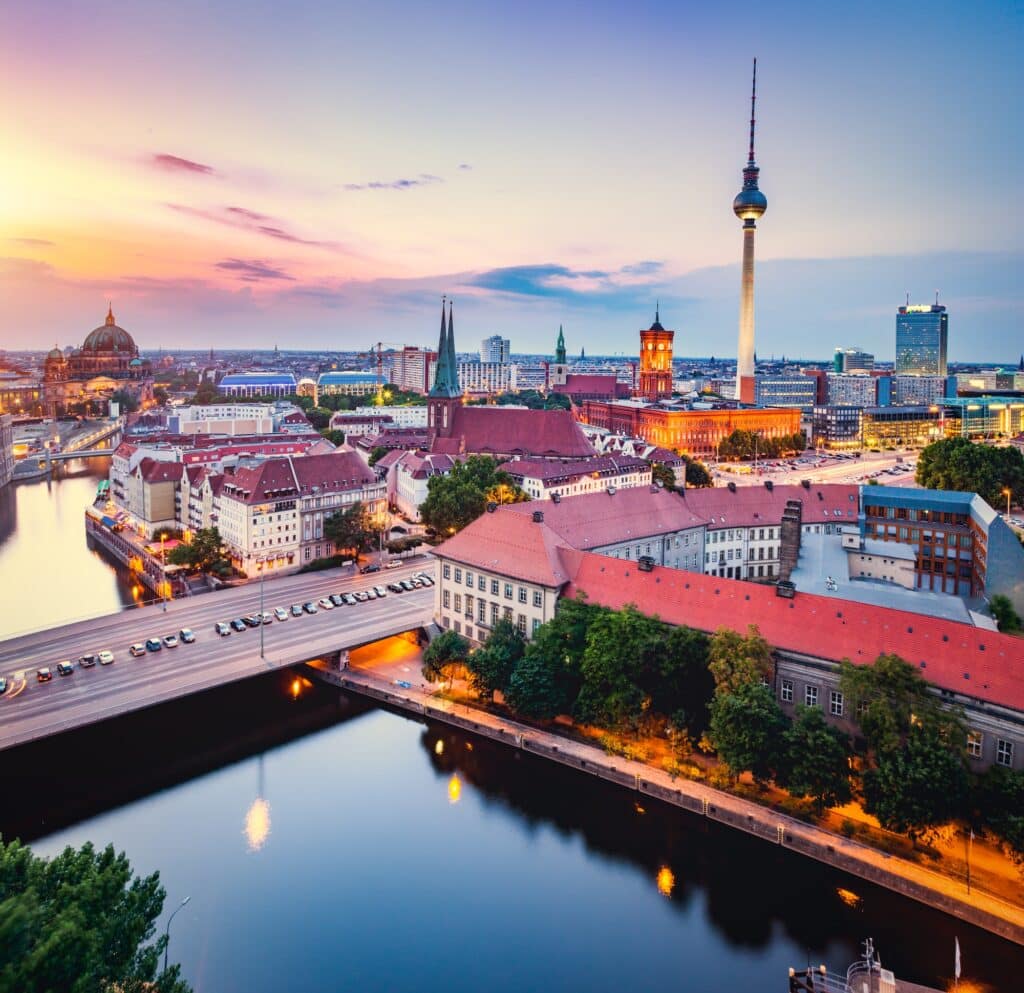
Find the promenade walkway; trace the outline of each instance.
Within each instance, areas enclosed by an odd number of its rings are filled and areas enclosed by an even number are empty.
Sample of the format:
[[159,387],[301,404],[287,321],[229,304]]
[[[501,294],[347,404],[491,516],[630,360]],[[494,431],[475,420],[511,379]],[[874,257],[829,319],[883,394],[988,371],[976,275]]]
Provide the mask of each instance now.
[[438,698],[420,689],[399,687],[368,671],[350,669],[329,674],[327,682],[434,720],[438,720],[558,762],[752,834],[934,907],[1024,946],[1024,906],[1005,901],[975,888],[969,895],[961,884],[927,868],[821,829],[743,799],[690,780],[669,777],[668,773],[639,762],[606,754],[603,750],[475,708]]

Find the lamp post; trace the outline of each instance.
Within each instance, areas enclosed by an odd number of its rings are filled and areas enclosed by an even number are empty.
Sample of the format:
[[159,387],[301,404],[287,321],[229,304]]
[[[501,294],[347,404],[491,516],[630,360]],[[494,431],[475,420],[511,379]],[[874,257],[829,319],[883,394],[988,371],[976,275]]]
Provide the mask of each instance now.
[[1006,498],[1007,503],[1006,516],[1009,517],[1011,510],[1011,501],[1012,491],[1008,486],[1002,489],[1002,493]]
[[186,896],[172,914],[168,920],[165,930],[165,952],[163,970],[166,973],[168,965],[168,956],[169,934],[170,925],[177,913],[187,905],[190,900],[190,896]]
[[165,532],[161,532],[160,538],[161,556],[161,593],[162,609],[165,613],[167,609],[166,594],[166,583],[167,585],[166,575],[165,540],[166,536]]
[[260,655],[261,659],[265,659],[264,650],[264,625],[263,621],[264,605],[264,577],[266,561],[265,559],[258,560],[258,568],[260,576]]

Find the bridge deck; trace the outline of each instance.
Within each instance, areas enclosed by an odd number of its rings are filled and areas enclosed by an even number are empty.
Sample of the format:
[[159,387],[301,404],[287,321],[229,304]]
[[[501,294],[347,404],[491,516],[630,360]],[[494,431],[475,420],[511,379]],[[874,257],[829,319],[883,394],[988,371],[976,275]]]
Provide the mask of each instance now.
[[[259,584],[173,601],[164,612],[159,603],[0,641],[0,674],[8,677],[8,692],[0,698],[0,750],[199,692],[214,686],[246,678],[411,630],[431,622],[435,589],[425,588],[387,598],[275,622],[262,627],[265,657],[260,658],[260,629],[251,628],[220,638],[213,629],[215,622],[257,612],[261,605]],[[402,578],[418,570],[433,572],[433,561],[420,559],[411,565],[370,576],[354,575],[347,569],[283,578],[265,583],[265,610],[318,599],[329,593],[356,590]],[[194,630],[197,642],[132,659],[128,645],[177,631],[185,626]],[[68,678],[57,675],[55,663],[104,649],[115,652],[115,664],[75,670]],[[36,669],[51,666],[53,681],[43,684],[36,683]]]

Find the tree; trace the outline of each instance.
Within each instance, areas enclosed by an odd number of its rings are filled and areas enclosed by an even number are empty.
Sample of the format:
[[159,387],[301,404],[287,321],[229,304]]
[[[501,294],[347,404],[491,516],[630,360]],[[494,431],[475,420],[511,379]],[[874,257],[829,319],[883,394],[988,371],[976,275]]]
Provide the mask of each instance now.
[[973,805],[982,824],[999,838],[1008,855],[1020,866],[1024,867],[1024,770],[1014,770],[999,766],[992,766],[978,781],[975,788]]
[[324,537],[333,543],[338,550],[351,550],[357,556],[371,547],[376,533],[370,513],[361,502],[356,502],[349,507],[339,510],[324,520]]
[[447,675],[450,681],[452,667],[465,661],[469,653],[469,641],[453,630],[446,630],[433,640],[423,653],[422,674],[427,681],[432,683],[441,680]]
[[368,460],[368,465],[371,467],[375,466],[387,453],[389,450],[383,446],[376,446],[372,450]]
[[1010,489],[1012,502],[1020,503],[1024,500],[1024,453],[1012,446],[998,447],[973,442],[963,436],[937,441],[925,447],[919,457],[916,470],[916,481],[923,487],[979,493],[993,508],[1005,504],[1006,497],[1003,490]]
[[716,694],[733,693],[743,685],[760,682],[762,678],[770,676],[773,666],[771,647],[754,625],[749,625],[746,637],[729,628],[721,628],[711,637],[708,652],[708,667],[714,679]]
[[169,397],[168,390],[162,386],[156,386],[153,390],[153,396],[154,400],[158,405],[163,406],[167,404]]
[[651,708],[654,712],[670,716],[677,729],[685,729],[689,737],[698,739],[706,729],[708,720],[708,708],[714,693],[714,681],[708,668],[709,637],[702,632],[683,626],[672,627],[663,624],[661,629],[662,649],[652,672],[641,674],[640,681],[651,697]]
[[471,682],[480,695],[492,698],[496,691],[505,692],[517,663],[523,658],[526,643],[518,628],[508,618],[502,618],[495,625],[483,645],[469,656],[467,663]]
[[487,504],[493,497],[502,495],[502,487],[507,496],[504,502],[517,502],[527,498],[506,472],[498,470],[498,462],[489,456],[475,455],[456,462],[449,474],[428,479],[428,496],[420,508],[421,519],[436,532],[447,535],[455,533],[484,513]]
[[337,429],[325,428],[320,431],[322,436],[334,446],[339,447],[345,443],[345,436],[343,431]]
[[198,529],[193,535],[191,542],[179,544],[168,553],[167,558],[168,563],[199,571],[221,573],[230,570],[230,564],[224,553],[223,541],[217,527]]
[[781,784],[795,797],[812,797],[819,814],[829,807],[845,803],[851,798],[851,771],[850,762],[852,751],[848,736],[836,728],[827,724],[819,708],[797,705],[795,719],[783,735],[784,754],[779,778]]
[[784,734],[788,723],[770,690],[759,683],[747,682],[728,692],[717,693],[712,703],[709,735],[719,756],[735,776],[746,770],[751,772],[756,782],[762,784],[770,780],[780,765],[784,749]]
[[685,455],[682,456],[686,463],[685,476],[685,481],[687,486],[693,488],[703,488],[712,487],[714,484],[713,478],[703,462],[697,460]]
[[321,407],[312,407],[305,411],[305,415],[314,429],[319,431],[330,426],[331,415],[331,411]]
[[156,872],[144,879],[134,875],[125,854],[116,855],[112,845],[99,852],[88,842],[78,851],[69,847],[50,860],[35,856],[17,841],[0,846],[0,993],[46,993],[58,990],[68,993],[94,993],[98,991],[157,989],[162,993],[190,993],[176,964],[161,974],[160,966],[167,939],[162,935],[151,943],[166,895]]
[[919,721],[915,719],[901,747],[884,750],[878,755],[876,765],[863,774],[865,809],[876,816],[884,828],[907,833],[914,841],[930,827],[942,824],[963,813],[968,790],[968,779],[962,742],[953,742],[941,724],[931,720]]
[[997,624],[999,631],[1006,633],[1015,633],[1022,630],[1022,621],[1009,598],[1003,594],[996,594],[991,597],[989,604],[991,613]]
[[132,413],[139,409],[139,401],[135,396],[123,389],[118,389],[111,394],[110,399],[110,403],[117,403],[121,413]]
[[674,471],[664,463],[654,462],[652,465],[652,481],[656,484],[660,482],[665,489],[671,491],[675,491],[677,487],[675,475]]
[[531,642],[526,647],[524,655],[515,666],[504,692],[506,703],[515,711],[527,717],[548,719],[571,710],[573,696],[566,689],[567,684],[560,660]]

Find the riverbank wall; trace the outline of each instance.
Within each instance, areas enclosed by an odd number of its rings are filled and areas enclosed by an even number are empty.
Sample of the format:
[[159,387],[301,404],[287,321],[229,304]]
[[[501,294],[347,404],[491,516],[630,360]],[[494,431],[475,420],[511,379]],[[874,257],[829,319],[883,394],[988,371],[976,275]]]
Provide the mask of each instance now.
[[480,710],[434,697],[415,689],[393,686],[362,670],[333,670],[317,667],[309,672],[329,684],[428,719],[444,722],[463,730],[545,758],[755,836],[901,894],[1024,946],[1024,908],[981,891],[957,892],[960,884],[923,866],[886,853],[697,782],[676,778],[642,763],[606,754],[600,749]]

